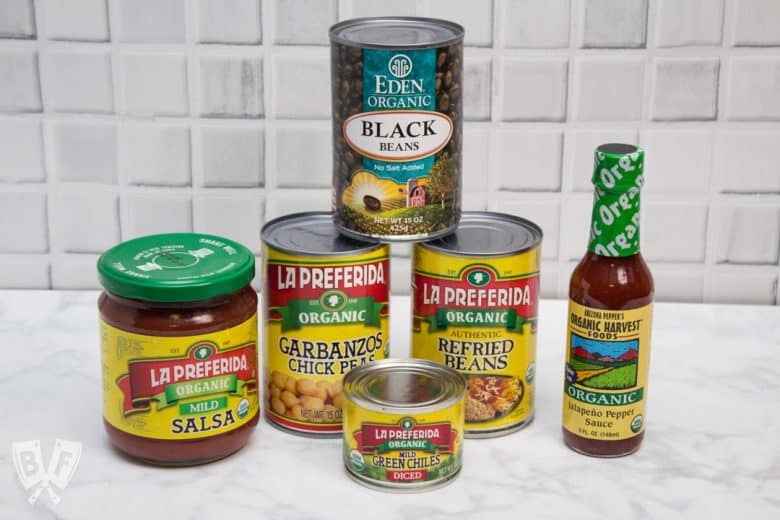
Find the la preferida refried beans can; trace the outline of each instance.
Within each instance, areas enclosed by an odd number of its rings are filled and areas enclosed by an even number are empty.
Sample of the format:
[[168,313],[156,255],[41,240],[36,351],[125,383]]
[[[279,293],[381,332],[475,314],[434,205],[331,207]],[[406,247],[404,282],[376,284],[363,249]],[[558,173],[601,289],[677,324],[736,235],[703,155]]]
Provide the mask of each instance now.
[[434,488],[451,481],[460,471],[462,464],[462,444],[464,436],[464,405],[465,379],[456,371],[431,361],[388,359],[364,365],[350,372],[344,380],[344,427],[343,460],[349,475],[358,482],[381,489],[399,491],[411,491]]
[[434,19],[393,17],[354,19],[335,24],[330,30],[334,153],[333,176],[333,207],[336,225],[345,233],[357,237],[372,237],[384,240],[417,240],[445,235],[457,225],[460,213],[461,183],[463,28],[452,22]]
[[466,407],[466,437],[484,437],[502,435],[519,429],[533,419],[536,339],[539,285],[541,229],[531,222],[511,215],[483,212],[464,212],[460,225],[454,233],[436,240],[415,244],[413,255],[413,305],[412,356],[441,363],[458,371],[467,378]]
[[291,431],[315,435],[340,435],[342,430],[343,404],[342,384],[344,375],[354,368],[371,361],[383,359],[389,355],[388,325],[389,281],[388,246],[357,241],[339,234],[333,224],[331,213],[312,212],[287,215],[267,223],[262,230],[264,345],[265,415],[272,424]]

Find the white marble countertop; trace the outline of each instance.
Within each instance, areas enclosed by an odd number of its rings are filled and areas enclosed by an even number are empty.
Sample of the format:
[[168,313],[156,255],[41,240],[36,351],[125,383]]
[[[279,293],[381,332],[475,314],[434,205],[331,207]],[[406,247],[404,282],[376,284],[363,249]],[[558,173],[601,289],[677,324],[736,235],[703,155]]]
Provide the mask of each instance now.
[[[595,459],[576,454],[562,444],[560,429],[566,302],[542,301],[538,341],[536,419],[528,428],[503,438],[466,441],[463,473],[450,485],[435,491],[406,495],[373,491],[351,481],[342,469],[340,439],[307,439],[283,433],[262,422],[247,447],[230,458],[204,466],[178,469],[155,468],[127,461],[111,449],[102,427],[96,300],[95,292],[0,291],[0,391],[4,421],[0,429],[0,518],[17,520],[31,518],[85,519],[334,518],[519,518],[597,520],[609,518],[707,519],[721,518],[780,519],[780,307],[656,304],[645,443],[639,453],[620,459]],[[84,443],[78,470],[56,506],[49,505],[44,497],[32,507],[12,465],[12,441],[39,439],[47,462],[57,437]],[[392,356],[403,357],[408,353],[409,298],[392,299]]]

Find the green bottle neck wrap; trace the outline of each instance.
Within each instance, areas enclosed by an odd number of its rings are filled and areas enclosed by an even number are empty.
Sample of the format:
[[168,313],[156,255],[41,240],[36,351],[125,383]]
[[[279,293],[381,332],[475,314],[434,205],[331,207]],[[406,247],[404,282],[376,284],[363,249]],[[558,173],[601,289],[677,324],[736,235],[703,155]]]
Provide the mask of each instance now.
[[609,144],[598,147],[595,153],[594,170],[592,180],[594,187],[594,199],[588,250],[592,253],[608,257],[626,257],[638,253],[640,248],[640,190],[644,182],[643,172],[644,158],[644,151],[632,145]]

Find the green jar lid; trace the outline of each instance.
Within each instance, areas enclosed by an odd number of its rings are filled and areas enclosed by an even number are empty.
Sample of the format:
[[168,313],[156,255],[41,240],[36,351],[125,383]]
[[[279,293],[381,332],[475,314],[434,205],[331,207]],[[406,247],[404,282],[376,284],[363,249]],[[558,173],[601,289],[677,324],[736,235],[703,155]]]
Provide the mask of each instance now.
[[172,233],[141,237],[121,243],[105,252],[99,259],[97,264],[100,283],[108,292],[127,298],[158,302],[183,302],[203,300],[234,292],[247,286],[254,277],[254,256],[247,248],[235,242],[218,236],[190,233]]

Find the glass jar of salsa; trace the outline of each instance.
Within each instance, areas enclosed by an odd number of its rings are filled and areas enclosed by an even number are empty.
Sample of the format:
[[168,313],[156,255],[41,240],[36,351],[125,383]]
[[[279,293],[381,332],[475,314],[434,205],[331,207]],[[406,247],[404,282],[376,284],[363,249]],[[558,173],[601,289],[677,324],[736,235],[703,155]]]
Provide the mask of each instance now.
[[184,233],[147,236],[122,243],[104,253],[98,261],[98,275],[104,291],[99,298],[103,385],[104,423],[109,439],[116,448],[134,458],[160,465],[188,465],[204,463],[227,456],[244,446],[258,421],[257,364],[257,294],[249,285],[254,276],[254,257],[248,249],[237,243],[217,236]]

